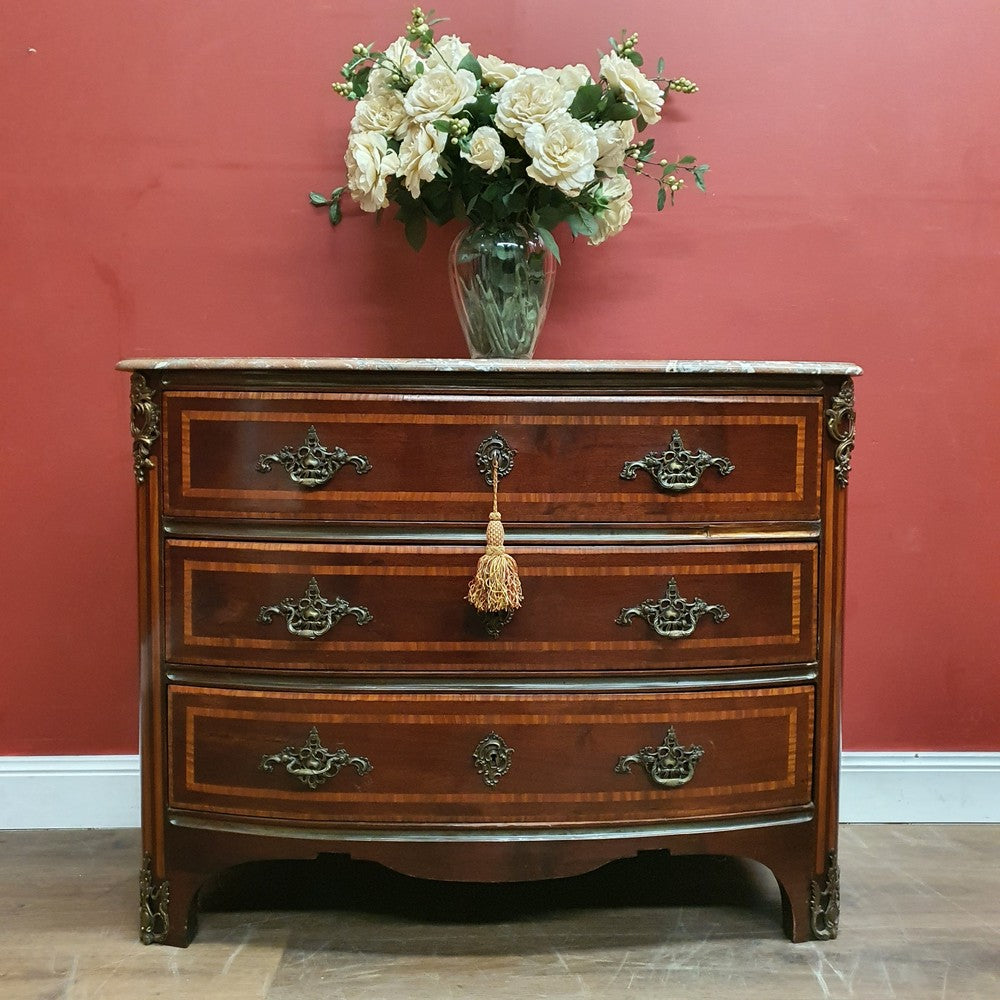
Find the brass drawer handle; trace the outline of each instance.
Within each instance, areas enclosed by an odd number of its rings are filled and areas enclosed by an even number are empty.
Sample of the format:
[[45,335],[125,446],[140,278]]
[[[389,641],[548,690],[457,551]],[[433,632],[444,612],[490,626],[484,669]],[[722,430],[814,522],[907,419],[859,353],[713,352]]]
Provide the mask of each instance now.
[[308,788],[315,789],[329,778],[336,775],[344,766],[352,765],[361,777],[373,770],[373,766],[367,758],[350,755],[343,747],[333,752],[322,746],[317,728],[313,725],[305,745],[300,748],[286,747],[277,754],[263,756],[260,763],[260,770],[270,772],[276,764],[284,765],[288,773],[302,781]]
[[331,450],[321,444],[315,427],[310,425],[303,444],[296,449],[288,446],[273,454],[260,456],[255,468],[258,472],[267,473],[275,461],[285,468],[293,482],[308,488],[315,488],[325,485],[341,467],[347,464],[353,464],[358,475],[368,473],[372,467],[367,457],[360,455],[350,455],[343,447],[336,446]]
[[479,742],[473,753],[473,760],[476,769],[488,787],[495,787],[499,781],[510,769],[513,751],[496,732],[491,732]]
[[679,432],[674,429],[669,447],[662,452],[649,453],[642,460],[626,462],[619,477],[628,480],[635,479],[639,470],[645,470],[662,489],[669,492],[683,492],[695,488],[705,470],[714,466],[722,476],[730,475],[736,467],[727,457],[713,457],[703,450],[692,453],[685,448]]
[[705,753],[701,746],[684,747],[678,743],[673,726],[670,726],[664,739],[659,747],[644,747],[635,754],[620,757],[614,771],[621,774],[630,773],[630,765],[634,763],[642,766],[652,781],[659,787],[670,788],[681,787],[693,778],[696,765]]
[[669,639],[679,639],[689,637],[695,630],[701,617],[709,613],[718,624],[731,617],[723,605],[710,605],[699,597],[689,601],[680,596],[675,578],[671,578],[666,592],[661,599],[651,598],[634,607],[623,608],[615,620],[618,625],[627,626],[634,617],[642,617],[657,634]]
[[275,613],[285,617],[290,634],[313,640],[323,635],[348,614],[354,615],[359,626],[373,621],[373,615],[366,607],[350,605],[348,601],[339,596],[331,602],[325,599],[320,593],[316,579],[312,577],[308,583],[304,597],[297,599],[289,597],[271,606],[261,606],[257,621],[268,625]]

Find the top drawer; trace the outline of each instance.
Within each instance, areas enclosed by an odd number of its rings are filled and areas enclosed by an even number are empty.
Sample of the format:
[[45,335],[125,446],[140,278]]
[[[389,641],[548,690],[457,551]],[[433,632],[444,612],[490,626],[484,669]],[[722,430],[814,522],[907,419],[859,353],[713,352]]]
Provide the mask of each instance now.
[[300,521],[481,523],[490,506],[491,488],[477,466],[477,450],[496,431],[516,453],[513,470],[501,482],[501,501],[505,522],[667,523],[818,519],[822,400],[817,397],[784,396],[498,395],[211,391],[165,392],[163,397],[165,514],[180,517],[275,517]]

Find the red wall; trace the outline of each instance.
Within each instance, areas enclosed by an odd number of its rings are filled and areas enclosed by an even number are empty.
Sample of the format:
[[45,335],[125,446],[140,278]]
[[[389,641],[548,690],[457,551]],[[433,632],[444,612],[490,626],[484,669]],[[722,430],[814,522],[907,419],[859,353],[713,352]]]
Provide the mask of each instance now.
[[[674,209],[657,217],[652,184],[626,232],[597,250],[562,238],[564,260],[539,357],[749,357],[855,361],[867,370],[858,383],[859,436],[851,487],[844,733],[848,749],[1000,749],[1000,684],[995,641],[998,588],[994,488],[997,482],[998,320],[1000,9],[994,0],[730,0],[698,4],[636,5],[628,20],[648,58],[698,81],[701,94],[675,100],[669,120],[655,130],[663,154],[694,152],[712,165],[709,196],[686,192]],[[351,110],[328,89],[355,40],[390,42],[409,16],[405,2],[39,0],[4,4],[0,59],[0,321],[5,353],[0,375],[0,754],[130,753],[136,749],[134,524],[126,377],[112,369],[121,356],[196,354],[455,356],[465,352],[448,300],[443,257],[452,232],[436,233],[416,256],[388,216],[380,228],[353,209],[336,233],[306,203],[306,192],[341,183],[343,138]],[[483,49],[541,66],[587,60],[620,28],[621,10],[587,0],[510,0],[502,4],[451,4],[451,29]]]

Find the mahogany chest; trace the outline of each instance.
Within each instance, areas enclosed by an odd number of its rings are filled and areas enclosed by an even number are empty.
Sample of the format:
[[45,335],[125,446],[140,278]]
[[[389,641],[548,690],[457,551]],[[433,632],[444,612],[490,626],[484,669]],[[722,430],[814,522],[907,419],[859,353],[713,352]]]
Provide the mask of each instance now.
[[[565,877],[647,850],[748,856],[770,867],[781,886],[785,930],[794,941],[836,936],[839,912],[837,821],[845,506],[854,430],[853,365],[716,362],[517,362],[348,359],[152,359],[121,362],[132,378],[132,434],[138,497],[144,858],[140,878],[141,939],[184,946],[193,934],[197,890],[210,875],[243,861],[341,853],[435,880],[505,881]],[[493,461],[508,550],[517,560],[525,603],[510,614],[476,612],[465,599],[493,503]]]

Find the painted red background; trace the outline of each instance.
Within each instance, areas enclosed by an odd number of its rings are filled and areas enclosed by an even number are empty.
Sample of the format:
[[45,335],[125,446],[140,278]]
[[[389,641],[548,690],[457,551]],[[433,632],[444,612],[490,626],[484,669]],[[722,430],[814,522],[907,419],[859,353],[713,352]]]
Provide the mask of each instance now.
[[[564,262],[538,357],[826,359],[858,362],[867,372],[857,383],[859,434],[851,485],[844,736],[847,749],[997,749],[1000,745],[1000,672],[997,661],[998,301],[1000,267],[999,7],[994,0],[769,0],[608,6],[588,0],[510,0],[501,4],[451,4],[451,29],[484,50],[539,66],[587,61],[622,27],[639,31],[645,56],[699,82],[700,94],[676,98],[655,135],[665,156],[693,152],[712,165],[707,196],[685,191],[674,210],[656,215],[653,184],[637,195],[638,212],[622,236],[597,249],[562,238]],[[417,256],[388,216],[380,227],[352,207],[336,232],[307,203],[306,192],[342,183],[342,151],[351,109],[328,88],[355,41],[390,42],[409,18],[406,2],[99,0],[5,2],[0,35],[0,533],[0,754],[134,753],[137,703],[133,502],[126,377],[112,369],[118,358],[135,354],[461,356],[465,350],[448,298],[443,257],[453,231],[435,232]]]

